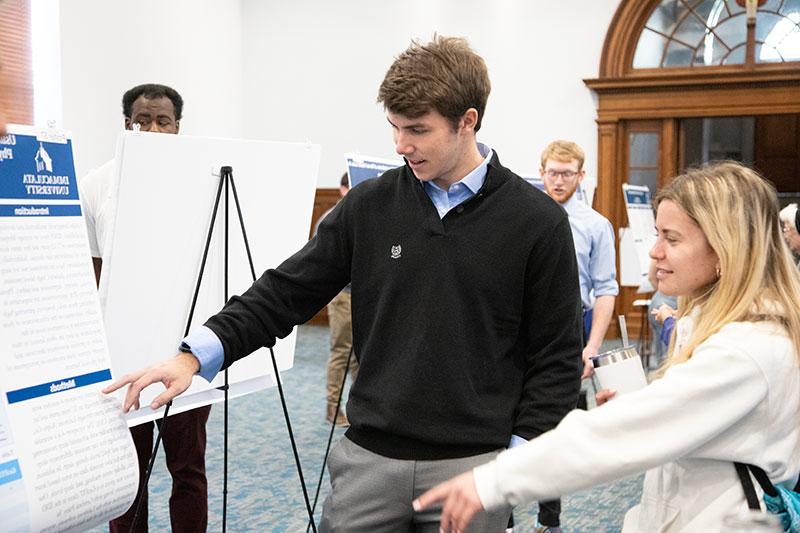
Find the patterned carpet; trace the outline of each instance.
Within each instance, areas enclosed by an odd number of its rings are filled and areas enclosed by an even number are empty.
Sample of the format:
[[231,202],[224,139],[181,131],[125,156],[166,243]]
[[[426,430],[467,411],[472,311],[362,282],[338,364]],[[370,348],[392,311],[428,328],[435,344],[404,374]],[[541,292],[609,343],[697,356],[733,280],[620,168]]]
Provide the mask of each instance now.
[[[231,401],[229,411],[229,442],[227,530],[234,532],[304,532],[308,521],[307,515],[277,390],[274,388]],[[330,427],[324,420],[325,365],[327,358],[327,328],[318,326],[300,326],[298,336],[294,368],[283,376],[289,411],[310,498],[314,496]],[[641,491],[642,476],[636,476],[567,496],[563,502],[562,524],[566,532],[619,532],[624,512],[638,501]],[[209,485],[209,531],[222,531],[223,457],[223,406],[217,405],[212,410],[208,426],[207,464]],[[169,531],[168,501],[171,483],[162,458],[158,457],[150,483],[150,531]],[[527,532],[534,530],[536,519],[536,505],[515,509],[516,531]],[[323,501],[330,487],[325,474],[315,517],[318,521]],[[344,432],[337,429],[333,442]],[[99,533],[107,528],[94,528]]]

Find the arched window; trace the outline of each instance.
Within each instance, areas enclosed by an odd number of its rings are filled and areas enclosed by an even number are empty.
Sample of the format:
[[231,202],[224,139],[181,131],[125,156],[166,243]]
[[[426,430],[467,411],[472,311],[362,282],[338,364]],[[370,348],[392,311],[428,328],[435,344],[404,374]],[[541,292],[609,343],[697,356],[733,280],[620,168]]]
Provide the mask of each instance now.
[[795,61],[800,60],[800,0],[771,0],[758,7],[752,24],[754,31],[748,32],[748,20],[745,8],[733,0],[662,0],[652,11],[639,37],[633,59],[633,69],[727,65],[744,65],[751,56],[756,63]]

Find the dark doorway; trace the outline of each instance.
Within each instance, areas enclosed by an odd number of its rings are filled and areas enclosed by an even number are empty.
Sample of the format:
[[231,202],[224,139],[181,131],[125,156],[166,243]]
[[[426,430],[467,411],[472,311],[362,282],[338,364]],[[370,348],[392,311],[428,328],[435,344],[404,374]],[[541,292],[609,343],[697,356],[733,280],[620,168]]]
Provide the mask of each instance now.
[[782,205],[800,201],[800,115],[795,114],[735,117],[720,117],[681,119],[680,124],[680,167],[684,169],[714,160],[727,159],[737,160],[754,167],[775,185]]

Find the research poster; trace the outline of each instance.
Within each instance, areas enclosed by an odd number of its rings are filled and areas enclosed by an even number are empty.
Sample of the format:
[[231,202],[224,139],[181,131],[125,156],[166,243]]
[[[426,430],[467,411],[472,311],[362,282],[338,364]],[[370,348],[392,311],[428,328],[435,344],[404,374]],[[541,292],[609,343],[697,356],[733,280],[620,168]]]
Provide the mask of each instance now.
[[404,165],[403,161],[384,158],[374,157],[351,153],[345,155],[347,171],[350,189],[369,179],[377,177],[386,171]]
[[138,470],[134,448],[117,400],[99,393],[111,378],[111,369],[75,176],[71,142],[66,134],[12,126],[0,140],[0,369],[0,528],[3,532],[82,531],[125,512],[135,498],[138,481]]
[[638,275],[640,292],[648,292],[653,290],[647,278],[650,261],[649,252],[655,242],[655,220],[649,187],[623,184],[623,190],[628,218],[629,236],[633,241],[633,246],[638,263]]

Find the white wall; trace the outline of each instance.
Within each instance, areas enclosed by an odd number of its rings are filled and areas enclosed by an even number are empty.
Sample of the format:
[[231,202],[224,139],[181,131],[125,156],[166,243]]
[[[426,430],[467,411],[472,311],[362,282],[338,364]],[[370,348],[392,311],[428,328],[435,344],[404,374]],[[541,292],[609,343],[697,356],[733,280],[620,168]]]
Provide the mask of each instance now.
[[343,153],[354,151],[375,156],[395,156],[390,131],[381,108],[374,103],[379,85],[392,60],[415,38],[429,40],[434,33],[466,37],[487,62],[493,87],[479,139],[497,149],[503,163],[519,173],[532,173],[538,170],[538,156],[546,144],[557,137],[577,141],[587,151],[587,175],[593,180],[596,167],[596,103],[581,79],[597,76],[603,40],[619,0],[574,0],[558,2],[523,0],[500,0],[490,3],[467,0],[407,0],[403,1],[349,0],[326,2],[315,0],[242,0],[244,62],[245,137],[285,140],[310,140],[323,145],[319,185],[333,188],[344,169]]
[[342,153],[354,151],[375,156],[395,156],[382,109],[375,102],[378,87],[393,58],[414,38],[429,40],[433,32],[466,37],[487,62],[493,87],[479,139],[497,149],[503,163],[519,173],[534,173],[538,168],[538,154],[551,139],[565,138],[577,141],[587,151],[587,175],[593,180],[596,167],[596,105],[581,79],[597,76],[603,39],[619,0],[572,0],[568,1],[498,0],[489,4],[472,0],[339,0],[335,1],[309,0],[61,0],[61,23],[64,126],[74,132],[79,174],[112,156],[115,136],[122,126],[120,103],[122,93],[135,84],[154,81],[173,85],[186,99],[182,133],[313,142],[323,145],[319,187],[334,187],[344,169]]
[[121,97],[126,90],[138,84],[154,82],[172,86],[181,93],[185,102],[181,133],[227,137],[242,137],[242,87],[241,12],[239,2],[228,0],[61,0],[61,47],[63,118],[64,127],[73,132],[76,163],[79,176],[113,157],[117,133],[123,128]]

